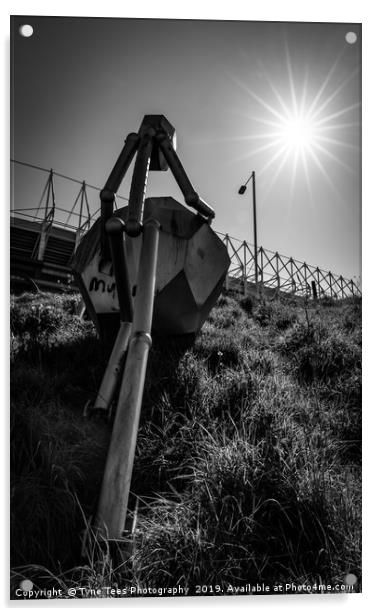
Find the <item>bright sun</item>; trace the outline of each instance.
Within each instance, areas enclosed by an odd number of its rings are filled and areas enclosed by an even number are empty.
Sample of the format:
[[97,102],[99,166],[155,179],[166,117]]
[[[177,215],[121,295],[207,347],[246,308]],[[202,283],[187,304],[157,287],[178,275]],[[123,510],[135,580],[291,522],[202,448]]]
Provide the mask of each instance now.
[[285,144],[289,150],[300,151],[305,151],[311,148],[315,142],[316,136],[314,123],[312,122],[310,118],[303,114],[294,114],[288,118],[286,122],[283,122],[282,127],[281,136],[283,144]]
[[301,86],[294,80],[292,64],[286,49],[287,85],[284,91],[278,89],[265,70],[264,75],[270,88],[269,97],[263,97],[245,84],[233,78],[249,95],[253,99],[255,109],[259,115],[248,116],[255,124],[255,133],[243,137],[256,145],[244,158],[258,155],[260,162],[259,177],[269,172],[269,184],[271,189],[284,169],[291,175],[291,192],[293,191],[300,172],[306,181],[309,193],[312,195],[311,166],[315,167],[332,188],[336,190],[333,179],[329,171],[329,162],[334,163],[352,171],[345,161],[340,149],[355,147],[343,139],[344,131],[357,125],[355,112],[360,106],[360,101],[343,106],[339,97],[348,83],[359,73],[359,67],[349,73],[342,83],[332,86],[332,79],[341,56],[336,59],[317,90],[310,88],[309,77],[305,75]]

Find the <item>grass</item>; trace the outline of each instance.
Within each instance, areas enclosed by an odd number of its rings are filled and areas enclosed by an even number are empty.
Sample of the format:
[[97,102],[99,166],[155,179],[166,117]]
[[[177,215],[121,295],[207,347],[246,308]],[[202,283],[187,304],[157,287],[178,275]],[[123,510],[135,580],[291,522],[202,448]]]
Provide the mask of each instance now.
[[185,348],[156,338],[150,354],[131,490],[131,508],[139,504],[132,557],[121,559],[114,546],[100,542],[91,529],[112,427],[100,418],[83,418],[84,403],[95,396],[107,360],[91,324],[75,316],[79,297],[47,294],[26,294],[11,301],[12,356],[11,361],[11,525],[12,595],[22,579],[31,578],[37,587],[61,589],[64,596],[73,584],[101,590],[104,586],[187,586],[193,594],[197,585],[286,584],[341,584],[350,572],[358,577],[354,590],[361,591],[361,300],[307,302],[288,298],[269,301],[221,296],[193,345]]

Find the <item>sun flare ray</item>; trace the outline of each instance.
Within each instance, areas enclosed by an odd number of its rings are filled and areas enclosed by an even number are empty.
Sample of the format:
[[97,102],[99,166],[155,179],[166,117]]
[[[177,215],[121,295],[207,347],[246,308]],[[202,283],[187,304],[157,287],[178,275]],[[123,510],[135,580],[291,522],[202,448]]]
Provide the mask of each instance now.
[[250,140],[251,148],[232,163],[253,158],[255,172],[264,177],[264,191],[268,194],[277,183],[283,172],[287,173],[286,188],[290,203],[305,189],[310,196],[311,204],[315,207],[314,187],[319,181],[319,172],[334,194],[339,194],[339,176],[336,184],[335,167],[350,173],[354,171],[348,163],[348,152],[358,152],[360,148],[357,130],[360,124],[359,111],[361,101],[346,95],[346,90],[351,91],[351,85],[355,84],[357,93],[359,89],[357,82],[360,78],[360,67],[356,67],[346,75],[344,69],[345,46],[321,75],[317,66],[315,72],[309,64],[304,64],[300,76],[297,61],[293,62],[287,40],[282,60],[283,69],[275,80],[262,61],[258,62],[259,73],[266,81],[266,91],[261,90],[261,81],[254,83],[252,72],[250,81],[244,83],[230,74],[231,80],[248,94],[253,106],[250,113],[242,114],[248,119],[250,136],[242,136],[240,140]]
[[[355,118],[356,111],[361,105],[360,101],[338,106],[338,101],[345,101],[341,94],[352,79],[358,78],[358,68],[332,88],[332,84],[344,51],[337,56],[319,86],[314,90],[309,67],[305,67],[303,78],[300,83],[293,66],[288,45],[286,43],[284,60],[286,65],[287,87],[285,92],[282,82],[273,82],[271,76],[265,72],[265,78],[270,91],[270,97],[257,94],[254,88],[233,78],[236,83],[246,91],[255,104],[254,113],[247,116],[256,129],[249,139],[256,145],[238,160],[255,157],[258,162],[255,167],[259,175],[266,175],[268,171],[272,174],[269,185],[269,193],[285,167],[289,170],[288,191],[292,202],[299,175],[303,175],[310,196],[313,201],[313,193],[311,181],[313,177],[312,168],[318,169],[335,194],[337,189],[324,160],[333,161],[350,173],[352,169],[344,160],[339,152],[358,150],[360,145],[353,140],[351,131],[359,125]],[[263,64],[260,69],[265,70]]]
[[319,157],[314,150],[310,150],[310,155],[314,161],[318,169],[319,169],[323,176],[326,181],[337,198],[341,197],[340,196],[334,183],[331,177],[330,177],[323,164]]
[[319,108],[318,104],[331,79],[331,78],[334,73],[337,66],[338,65],[342,55],[343,55],[343,50],[337,57],[331,67],[322,83],[309,108],[309,115]]
[[337,96],[354,77],[358,74],[359,68],[357,68],[351,72],[345,80],[336,88],[333,91],[323,103],[317,107],[313,115],[313,119],[315,120],[317,116],[321,114],[322,112]]
[[320,144],[316,143],[314,147],[321,152],[326,156],[332,160],[345,169],[350,173],[354,173],[355,172],[353,168],[351,168],[348,164],[343,161],[337,156],[332,153],[329,149],[325,148]]
[[295,87],[294,82],[293,72],[289,49],[289,48],[286,40],[285,42],[286,64],[288,73],[290,89],[291,96],[293,109],[293,112],[295,115],[298,114],[298,107]]

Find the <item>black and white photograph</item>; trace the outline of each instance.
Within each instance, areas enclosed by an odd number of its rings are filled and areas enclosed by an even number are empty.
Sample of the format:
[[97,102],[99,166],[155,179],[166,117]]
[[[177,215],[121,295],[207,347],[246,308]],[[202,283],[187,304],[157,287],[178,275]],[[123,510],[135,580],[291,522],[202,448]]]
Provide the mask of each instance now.
[[361,109],[362,23],[343,21],[280,21],[16,15],[10,16],[10,147],[10,601],[76,599],[112,600],[126,608],[132,599],[249,597],[253,607],[253,596],[362,594],[362,444]]

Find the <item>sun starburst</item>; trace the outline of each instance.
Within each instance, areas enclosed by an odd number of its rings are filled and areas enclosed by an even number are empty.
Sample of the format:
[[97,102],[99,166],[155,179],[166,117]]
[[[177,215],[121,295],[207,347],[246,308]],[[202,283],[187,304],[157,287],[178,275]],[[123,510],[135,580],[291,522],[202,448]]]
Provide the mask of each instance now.
[[291,191],[292,193],[301,174],[307,184],[309,194],[313,193],[311,182],[315,170],[320,173],[336,194],[337,188],[328,170],[328,163],[331,162],[353,174],[354,170],[346,161],[344,154],[346,150],[359,147],[345,139],[346,132],[359,124],[352,115],[360,106],[360,100],[344,106],[342,94],[345,88],[358,73],[359,67],[352,71],[342,80],[334,80],[343,51],[337,57],[319,86],[315,90],[307,69],[301,80],[295,79],[292,60],[286,46],[286,80],[281,78],[278,85],[260,65],[270,91],[269,95],[258,94],[256,90],[239,81],[238,85],[246,91],[254,103],[254,113],[248,116],[255,126],[254,133],[243,137],[256,145],[240,158],[252,160],[258,156],[259,164],[258,174],[260,178],[269,173],[269,193],[285,168],[291,175]]

